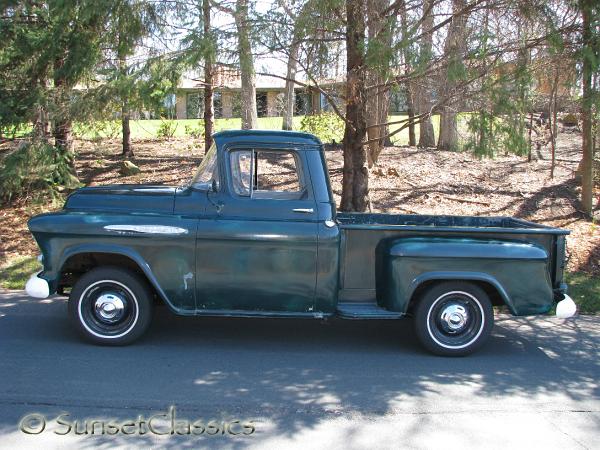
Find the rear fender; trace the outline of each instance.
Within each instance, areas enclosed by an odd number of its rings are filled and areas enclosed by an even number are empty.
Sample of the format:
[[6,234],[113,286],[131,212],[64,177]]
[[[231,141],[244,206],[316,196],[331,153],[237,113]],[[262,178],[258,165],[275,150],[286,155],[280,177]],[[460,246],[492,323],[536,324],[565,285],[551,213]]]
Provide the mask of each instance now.
[[392,311],[406,312],[417,291],[423,284],[436,280],[469,280],[488,284],[496,290],[498,295],[514,315],[543,314],[552,308],[554,299],[548,266],[549,256],[545,250],[531,243],[500,240],[491,240],[447,237],[413,237],[383,241],[377,248],[377,298],[380,305]]

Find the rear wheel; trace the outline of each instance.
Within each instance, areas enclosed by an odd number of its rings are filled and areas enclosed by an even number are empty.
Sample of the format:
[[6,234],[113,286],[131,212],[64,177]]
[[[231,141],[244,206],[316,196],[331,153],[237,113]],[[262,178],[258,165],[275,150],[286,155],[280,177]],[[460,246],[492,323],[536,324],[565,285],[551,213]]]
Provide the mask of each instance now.
[[492,305],[488,295],[477,285],[467,282],[444,282],[435,285],[426,291],[419,300],[415,310],[414,323],[416,333],[422,345],[428,350],[435,354],[447,356],[462,356],[472,353],[482,346],[489,336],[492,330],[494,318]]
[[152,309],[152,294],[146,282],[133,272],[127,269],[116,267],[100,267],[92,270],[81,277],[75,284],[71,292],[69,300],[69,315],[76,328],[89,340],[95,343],[110,345],[126,345],[139,338],[150,324]]

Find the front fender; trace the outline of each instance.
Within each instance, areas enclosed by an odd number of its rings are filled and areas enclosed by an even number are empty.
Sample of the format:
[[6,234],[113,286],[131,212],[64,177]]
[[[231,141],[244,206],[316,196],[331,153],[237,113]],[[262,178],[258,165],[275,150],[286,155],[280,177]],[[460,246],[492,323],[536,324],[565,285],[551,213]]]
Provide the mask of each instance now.
[[[137,265],[165,303],[180,314],[192,314],[196,310],[196,268],[195,263],[197,218],[191,217],[156,215],[70,212],[62,212],[36,216],[29,221],[29,227],[43,253],[44,272],[40,276],[49,282],[51,292],[56,292],[63,267],[66,261],[73,256],[84,253],[98,253],[119,255],[130,259]],[[102,262],[110,265],[110,258]]]
[[128,247],[108,244],[81,244],[65,248],[58,259],[58,263],[52,266],[59,269],[50,272],[45,271],[39,276],[49,282],[52,292],[56,292],[57,286],[62,269],[67,261],[72,257],[83,254],[96,253],[103,254],[124,256],[134,261],[162,300],[175,312],[181,314],[181,309],[175,306],[163,289],[148,263],[139,253]]

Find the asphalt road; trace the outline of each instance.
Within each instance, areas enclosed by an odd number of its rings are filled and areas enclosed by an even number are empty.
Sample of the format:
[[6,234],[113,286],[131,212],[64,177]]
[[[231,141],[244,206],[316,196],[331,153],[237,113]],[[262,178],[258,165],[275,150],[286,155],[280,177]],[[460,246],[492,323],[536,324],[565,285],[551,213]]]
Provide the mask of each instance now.
[[[307,320],[183,318],[173,316],[164,308],[158,308],[149,332],[139,343],[123,348],[96,347],[82,342],[67,322],[65,298],[37,301],[17,292],[0,292],[0,448],[173,447],[218,447],[351,449],[356,448],[542,448],[598,448],[600,441],[600,317],[577,317],[573,319],[498,317],[492,339],[479,353],[465,358],[433,357],[421,350],[412,335],[410,323],[391,321],[332,321],[325,323]],[[167,413],[170,406],[175,406],[175,431],[184,435],[157,435],[147,429],[146,421],[154,415],[153,430],[169,433],[171,420]],[[47,427],[39,434],[26,434],[18,428],[21,418],[28,416],[23,428],[37,432],[42,421],[33,412],[43,415]],[[75,431],[83,432],[93,424],[95,435],[75,435]],[[62,413],[68,414],[59,425],[55,419]],[[119,433],[109,435],[111,421]],[[121,428],[122,424],[137,420],[138,424]],[[229,432],[221,433],[227,423]]]

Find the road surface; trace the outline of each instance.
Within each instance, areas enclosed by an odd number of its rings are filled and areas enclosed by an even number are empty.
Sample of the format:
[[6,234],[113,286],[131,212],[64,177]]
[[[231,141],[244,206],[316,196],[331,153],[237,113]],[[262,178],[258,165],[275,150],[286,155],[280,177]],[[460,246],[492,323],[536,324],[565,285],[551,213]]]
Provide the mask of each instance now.
[[[422,351],[413,337],[410,322],[316,320],[189,318],[175,317],[164,307],[158,307],[148,335],[130,347],[113,348],[84,344],[67,321],[65,298],[34,300],[20,292],[1,291],[0,302],[0,448],[176,447],[181,448],[299,448],[345,449],[360,448],[540,448],[598,448],[600,441],[600,317],[578,317],[564,321],[549,317],[523,318],[499,316],[490,342],[476,354],[465,358],[434,357]],[[147,421],[154,416],[153,431],[148,430]]]

